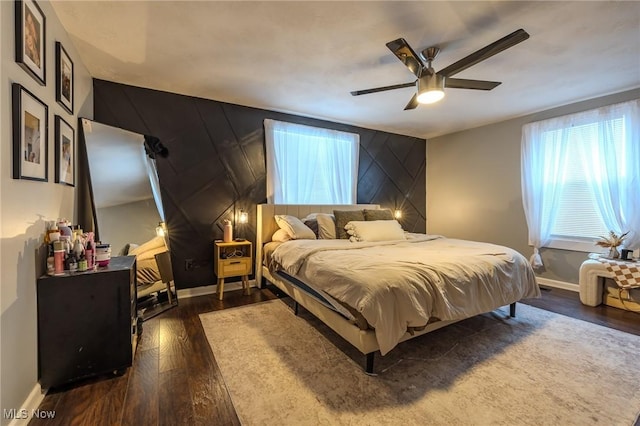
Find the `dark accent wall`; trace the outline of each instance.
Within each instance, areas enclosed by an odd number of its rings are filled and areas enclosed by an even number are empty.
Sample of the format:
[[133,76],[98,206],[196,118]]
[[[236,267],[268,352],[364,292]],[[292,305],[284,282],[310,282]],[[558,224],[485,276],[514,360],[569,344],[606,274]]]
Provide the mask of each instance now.
[[[235,227],[235,236],[247,238],[255,243],[256,223],[256,204],[267,202],[263,119],[272,119],[360,134],[360,147],[357,203],[376,203],[389,208],[401,208],[403,213],[402,224],[405,229],[415,232],[426,232],[426,141],[422,139],[271,111],[120,84],[96,79],[94,83],[94,120],[139,133],[156,136],[169,149],[169,157],[157,159],[158,170],[169,235],[175,281],[178,289],[214,284],[213,263],[213,239],[222,239],[222,221],[242,209],[250,213],[250,223],[242,228]],[[195,268],[186,271],[185,259],[193,259]],[[117,153],[112,154],[117,162]]]

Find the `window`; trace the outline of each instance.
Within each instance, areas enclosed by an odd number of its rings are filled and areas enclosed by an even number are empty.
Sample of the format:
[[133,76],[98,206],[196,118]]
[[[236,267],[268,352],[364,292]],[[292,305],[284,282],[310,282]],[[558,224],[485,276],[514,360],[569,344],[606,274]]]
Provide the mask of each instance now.
[[[599,159],[599,155],[612,155],[619,158],[624,158],[624,140],[623,117],[602,122],[591,123],[568,128],[543,132],[541,136],[544,143],[553,143],[561,138],[566,138],[567,149],[566,156],[567,160],[559,183],[562,188],[562,195],[559,201],[558,210],[554,223],[551,230],[551,235],[557,239],[565,239],[580,238],[592,243],[594,238],[608,233],[608,229],[598,208],[595,193],[592,189],[593,181],[598,178],[597,171],[589,166],[592,161],[599,164],[605,161]],[[600,125],[611,127],[610,142],[605,153],[600,154],[598,149],[601,142],[600,135]],[[547,185],[557,183],[546,181]],[[625,169],[619,171],[624,175]]]
[[522,179],[523,203],[529,229],[529,243],[534,246],[533,264],[541,264],[538,253],[539,247],[550,247],[584,251],[596,251],[595,242],[598,236],[607,234],[610,229],[619,232],[631,231],[627,244],[640,244],[640,167],[640,112],[638,100],[571,115],[528,124],[523,127],[522,148]]
[[264,120],[265,130],[267,179],[267,199],[269,203],[278,204],[352,204],[356,202],[357,177],[359,146],[359,135],[350,133],[271,120]]

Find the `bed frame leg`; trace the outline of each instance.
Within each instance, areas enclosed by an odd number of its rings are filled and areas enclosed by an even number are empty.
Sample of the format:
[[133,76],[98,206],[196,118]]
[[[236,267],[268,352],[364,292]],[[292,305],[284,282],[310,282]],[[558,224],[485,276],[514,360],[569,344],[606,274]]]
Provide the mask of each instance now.
[[510,304],[510,317],[515,317],[516,315],[516,302]]
[[374,374],[374,358],[375,352],[371,352],[366,354],[366,367],[365,369],[366,373],[370,374]]
[[299,305],[297,301],[294,301],[293,307],[294,315],[298,316],[299,312]]

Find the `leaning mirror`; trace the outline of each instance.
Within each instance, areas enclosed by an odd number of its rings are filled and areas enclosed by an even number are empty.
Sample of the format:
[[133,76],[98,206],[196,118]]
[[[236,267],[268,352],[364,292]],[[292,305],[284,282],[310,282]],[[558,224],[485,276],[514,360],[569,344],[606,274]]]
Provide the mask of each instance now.
[[167,155],[167,151],[157,138],[139,134],[86,119],[81,119],[84,141],[88,162],[88,168],[96,236],[102,243],[110,244],[112,255],[135,255],[137,260],[137,291],[139,316],[145,320],[177,305],[170,259],[156,165],[156,159]]

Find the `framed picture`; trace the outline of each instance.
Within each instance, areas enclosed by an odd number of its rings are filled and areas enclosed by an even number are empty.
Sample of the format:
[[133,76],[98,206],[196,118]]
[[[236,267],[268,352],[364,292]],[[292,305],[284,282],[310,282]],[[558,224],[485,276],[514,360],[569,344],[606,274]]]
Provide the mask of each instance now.
[[62,105],[70,114],[73,114],[74,81],[74,72],[73,63],[66,51],[60,42],[56,42],[56,101]]
[[25,179],[41,181],[48,181],[48,145],[47,141],[48,129],[48,107],[30,92],[18,83],[12,83],[12,113],[13,135],[13,179]]
[[40,8],[34,0],[15,0],[15,21],[16,29],[15,33],[16,47],[16,62],[20,65],[42,85],[46,85],[46,44],[45,17]]
[[57,115],[55,117],[55,182],[71,186],[74,186],[75,178],[75,133],[73,128],[63,119]]

